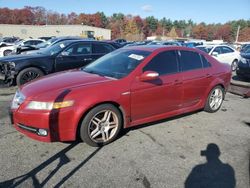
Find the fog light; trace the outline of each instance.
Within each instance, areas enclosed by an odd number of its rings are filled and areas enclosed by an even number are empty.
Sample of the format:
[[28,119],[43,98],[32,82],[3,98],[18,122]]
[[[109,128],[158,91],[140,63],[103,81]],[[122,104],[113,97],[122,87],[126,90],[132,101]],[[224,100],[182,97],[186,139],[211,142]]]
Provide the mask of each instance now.
[[47,130],[43,129],[38,129],[38,130],[37,134],[43,136],[47,136],[48,133]]

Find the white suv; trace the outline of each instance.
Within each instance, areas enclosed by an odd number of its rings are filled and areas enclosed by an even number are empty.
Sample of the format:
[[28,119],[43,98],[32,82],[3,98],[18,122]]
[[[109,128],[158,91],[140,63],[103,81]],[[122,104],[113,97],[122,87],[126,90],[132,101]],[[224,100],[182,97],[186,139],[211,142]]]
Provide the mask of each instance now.
[[238,62],[240,58],[240,53],[231,47],[227,45],[203,45],[195,47],[211,55],[219,61],[223,63],[227,63],[227,64],[231,65],[232,71],[235,71],[237,67]]

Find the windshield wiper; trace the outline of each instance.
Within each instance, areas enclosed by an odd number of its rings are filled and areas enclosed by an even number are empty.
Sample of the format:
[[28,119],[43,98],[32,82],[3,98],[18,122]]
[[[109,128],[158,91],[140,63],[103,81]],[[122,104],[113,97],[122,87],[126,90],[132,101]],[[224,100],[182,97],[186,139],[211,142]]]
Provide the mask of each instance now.
[[96,74],[103,77],[108,77],[115,78],[113,74],[103,73],[91,70],[87,70],[84,68],[82,68],[80,69],[88,73],[95,74]]

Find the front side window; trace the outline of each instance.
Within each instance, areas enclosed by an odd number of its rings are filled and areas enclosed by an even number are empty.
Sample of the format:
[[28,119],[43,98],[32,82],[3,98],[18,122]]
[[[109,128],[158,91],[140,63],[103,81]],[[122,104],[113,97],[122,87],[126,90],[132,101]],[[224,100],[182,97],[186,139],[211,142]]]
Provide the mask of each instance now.
[[178,72],[178,63],[176,53],[176,51],[172,50],[174,51],[168,51],[162,52],[156,55],[143,69],[144,73],[146,71],[154,71],[158,73],[159,73],[159,75],[169,74]]
[[27,41],[22,44],[24,45],[32,45],[32,41]]
[[198,53],[191,51],[180,51],[179,55],[181,68],[182,71],[187,71],[191,70],[198,69],[202,68],[202,64],[200,56]]
[[223,53],[221,51],[221,47],[216,47],[213,51],[213,52],[217,52],[219,54]]

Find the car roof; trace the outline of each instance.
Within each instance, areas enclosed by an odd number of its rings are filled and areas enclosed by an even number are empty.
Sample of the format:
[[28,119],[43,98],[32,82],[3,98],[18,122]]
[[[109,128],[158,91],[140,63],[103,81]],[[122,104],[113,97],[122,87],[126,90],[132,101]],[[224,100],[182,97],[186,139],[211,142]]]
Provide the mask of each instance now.
[[195,47],[217,47],[224,46],[231,47],[229,45],[225,44],[207,44],[203,45],[199,45]]
[[83,39],[79,39],[65,40],[60,41],[63,42],[65,41],[73,43],[78,42],[88,42],[103,43],[107,43],[108,45],[109,42],[94,40],[90,39],[86,39],[82,38]]
[[150,51],[150,52],[167,49],[170,50],[188,50],[199,52],[194,48],[190,48],[182,46],[174,46],[158,45],[142,45],[140,46],[134,46],[122,47],[125,49],[141,50],[146,51]]

